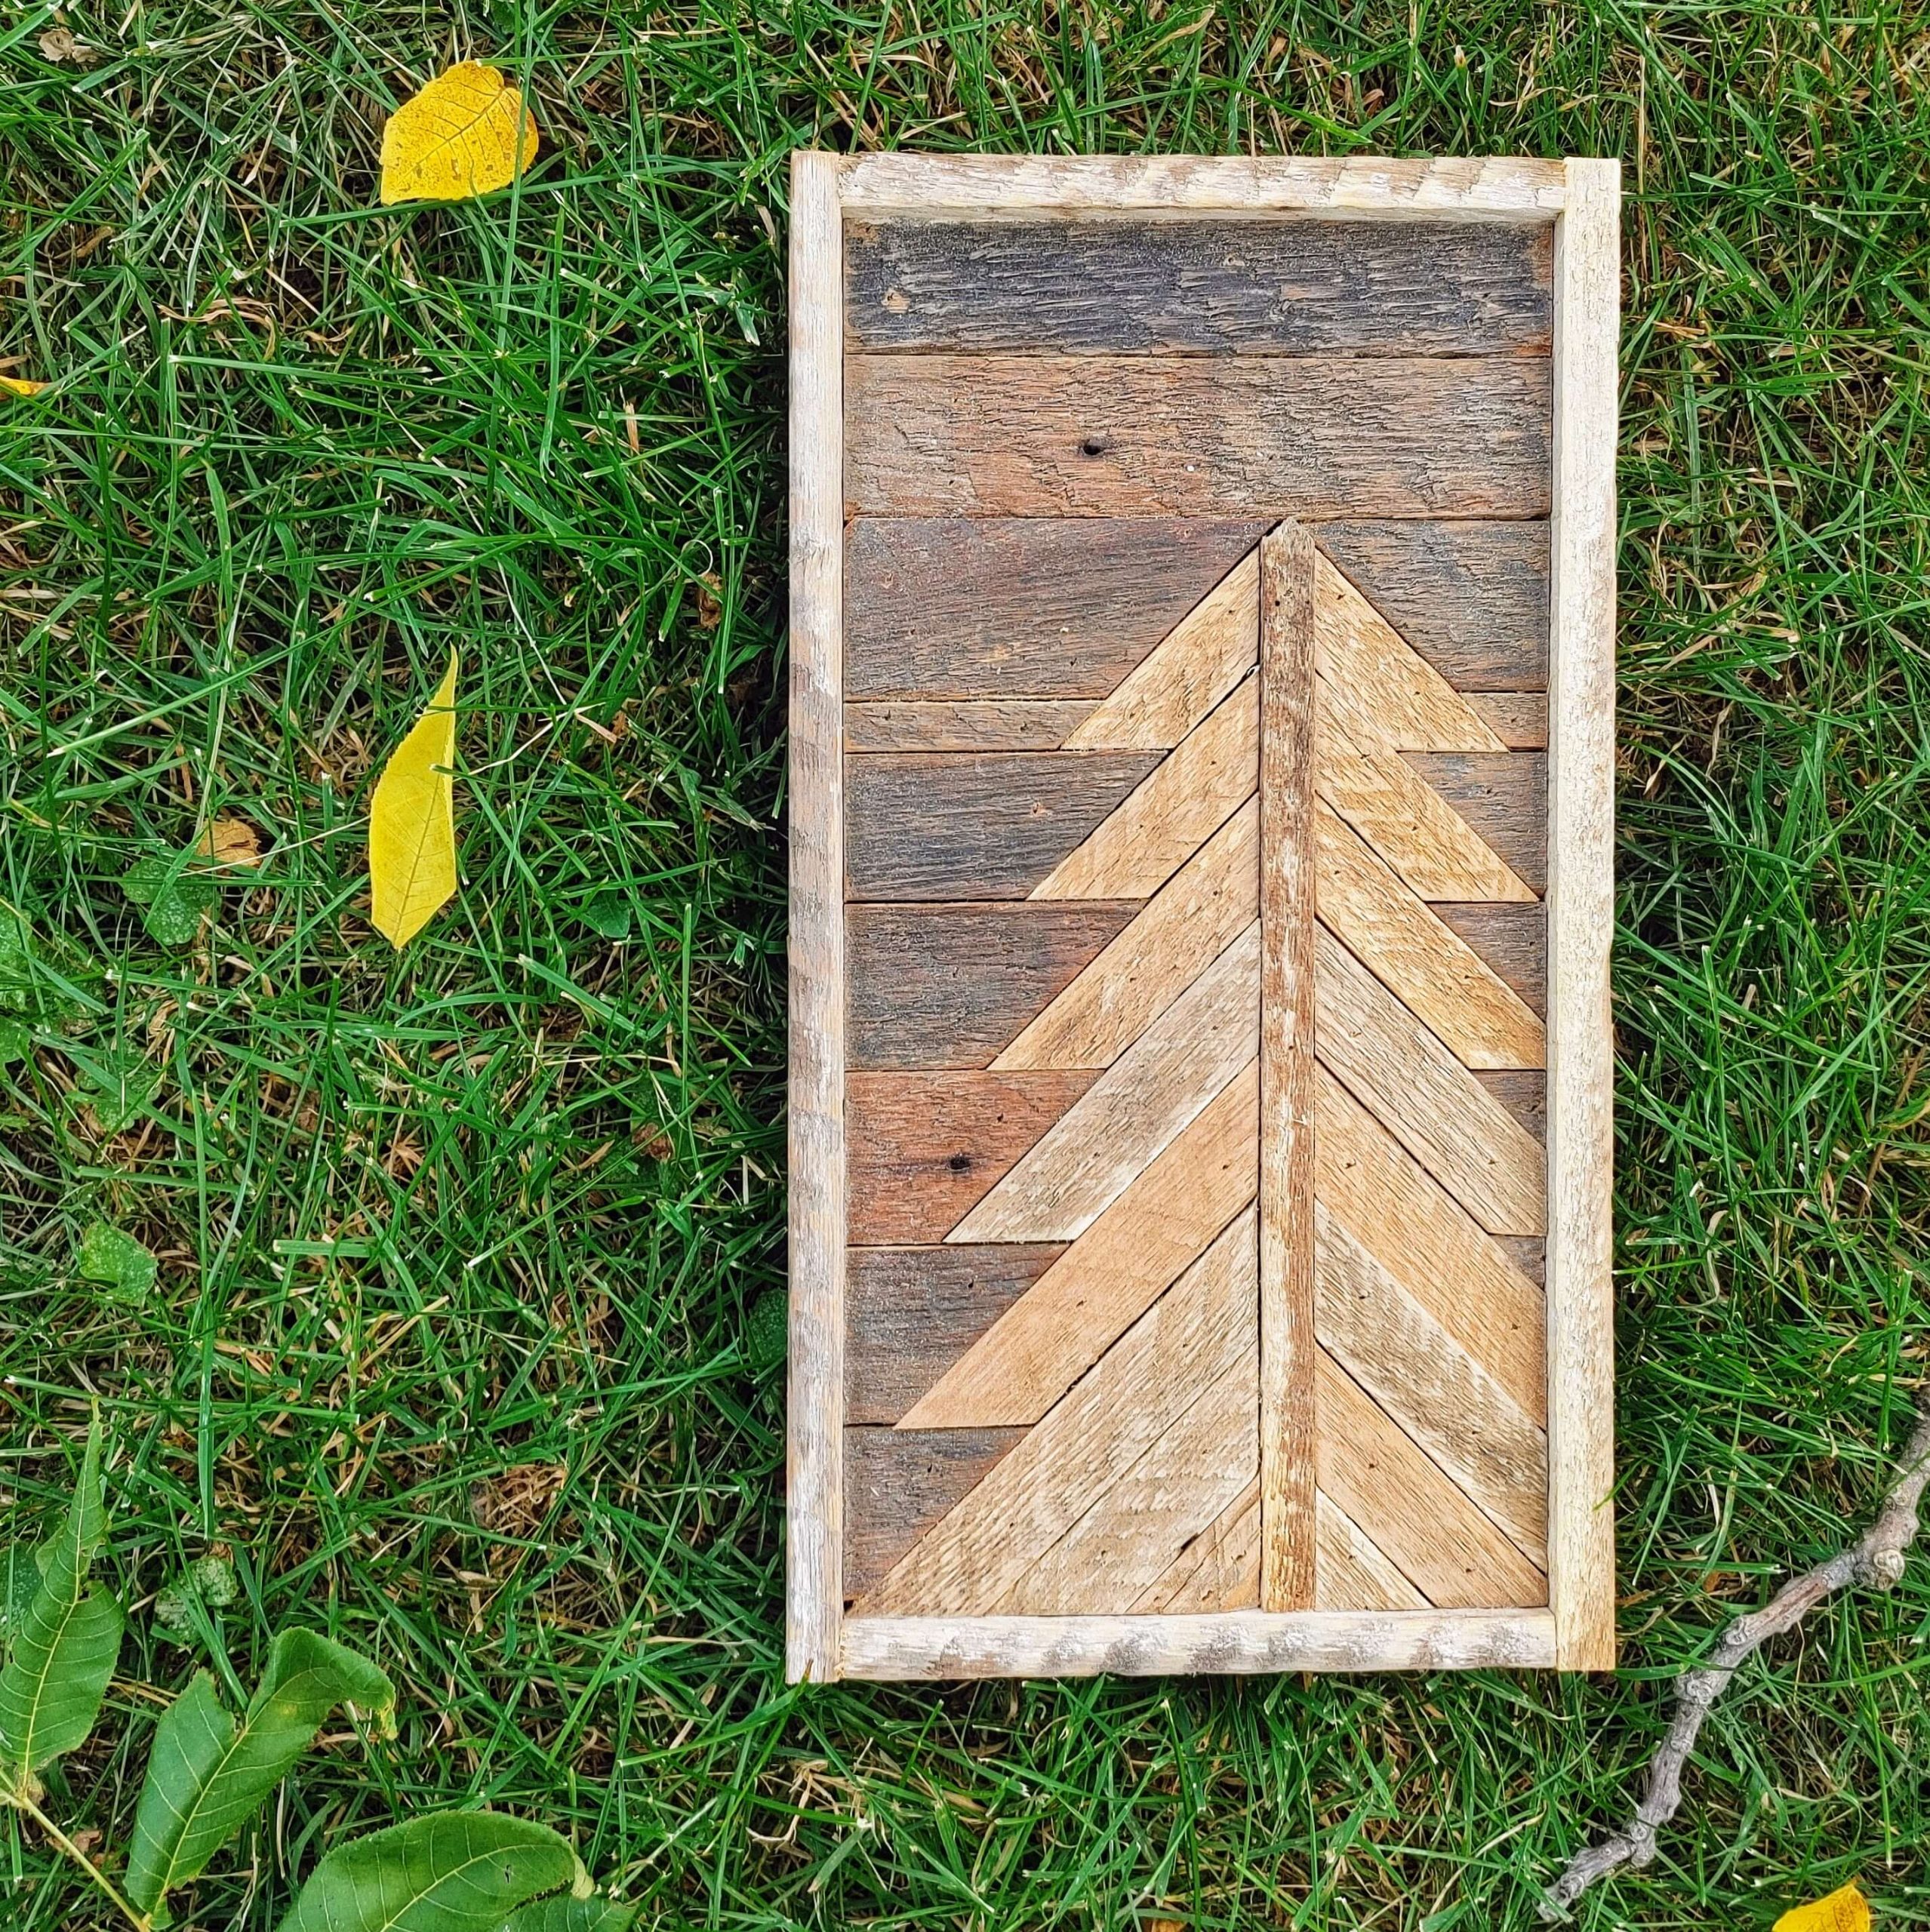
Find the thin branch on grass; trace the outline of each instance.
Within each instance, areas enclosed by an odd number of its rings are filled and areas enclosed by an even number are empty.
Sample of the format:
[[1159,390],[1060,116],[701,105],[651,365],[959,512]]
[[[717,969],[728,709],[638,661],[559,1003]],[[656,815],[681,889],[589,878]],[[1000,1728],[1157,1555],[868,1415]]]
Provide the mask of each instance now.
[[1908,1549],[1919,1531],[1919,1508],[1930,1475],[1930,1407],[1923,1408],[1879,1514],[1858,1540],[1784,1586],[1767,1606],[1732,1620],[1705,1663],[1685,1673],[1676,1682],[1676,1709],[1668,1732],[1652,1758],[1647,1789],[1630,1822],[1621,1831],[1574,1855],[1542,1901],[1543,1919],[1559,1920],[1591,1884],[1625,1866],[1646,1866],[1655,1856],[1658,1831],[1674,1817],[1681,1804],[1681,1778],[1707,1714],[1741,1665],[1765,1641],[1795,1627],[1810,1609],[1839,1589],[1852,1585],[1888,1590],[1902,1579]]

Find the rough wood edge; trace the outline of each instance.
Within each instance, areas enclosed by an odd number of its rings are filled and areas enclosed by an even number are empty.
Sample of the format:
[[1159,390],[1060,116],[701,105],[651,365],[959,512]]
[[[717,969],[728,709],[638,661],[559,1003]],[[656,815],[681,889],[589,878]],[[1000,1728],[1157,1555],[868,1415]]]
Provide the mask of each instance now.
[[1315,1597],[1313,1161],[1314,866],[1313,851],[1315,553],[1311,532],[1289,519],[1263,538],[1260,548],[1259,617],[1261,977],[1259,1189],[1261,1608],[1275,1613],[1311,1609]]
[[1445,1611],[1155,1614],[1083,1617],[851,1617],[844,1624],[843,1675],[879,1681],[1088,1675],[1370,1671],[1488,1668],[1547,1669],[1556,1662],[1555,1617],[1547,1610],[1464,1610]]
[[1549,1214],[1547,1253],[1550,1468],[1550,1583],[1559,1669],[1606,1670],[1616,1663],[1613,1484],[1612,1056],[1608,958],[1613,918],[1614,641],[1620,166],[1615,160],[1568,161],[1565,208],[1555,238],[1547,968]]
[[788,1681],[833,1679],[839,1674],[842,1616],[844,1313],[846,1174],[844,1117],[845,1020],[842,655],[842,269],[838,157],[801,151],[793,155],[790,259],[790,601],[789,1052],[789,1325],[786,1672]]
[[842,195],[845,207],[870,218],[1130,211],[1140,214],[1242,212],[1358,218],[1466,219],[1540,223],[1553,220],[1562,208],[1568,178],[1561,162],[1505,158],[1404,160],[1368,157],[1325,159],[1299,157],[914,155],[878,152],[848,162]]

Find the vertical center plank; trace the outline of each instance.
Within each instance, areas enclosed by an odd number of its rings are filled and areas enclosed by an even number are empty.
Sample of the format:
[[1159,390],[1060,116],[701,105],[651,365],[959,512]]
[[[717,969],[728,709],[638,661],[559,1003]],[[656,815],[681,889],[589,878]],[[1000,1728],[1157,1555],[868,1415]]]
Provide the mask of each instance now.
[[1315,551],[1311,532],[1289,519],[1261,540],[1260,563],[1261,1008],[1260,1026],[1259,1282],[1260,1303],[1261,1607],[1273,1612],[1312,1608],[1315,1600],[1314,876],[1313,856]]

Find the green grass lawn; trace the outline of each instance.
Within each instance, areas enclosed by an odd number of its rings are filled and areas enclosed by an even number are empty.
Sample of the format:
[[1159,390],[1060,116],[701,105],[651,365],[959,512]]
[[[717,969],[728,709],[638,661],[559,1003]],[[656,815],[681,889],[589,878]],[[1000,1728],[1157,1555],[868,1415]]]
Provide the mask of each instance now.
[[[53,386],[0,405],[0,895],[32,923],[42,1027],[30,1057],[0,1069],[0,1510],[24,1534],[69,1491],[91,1397],[114,1432],[112,1580],[131,1615],[106,1721],[48,1801],[69,1828],[125,1846],[159,1699],[202,1663],[250,1681],[276,1628],[303,1621],[378,1659],[402,1692],[392,1741],[339,1725],[187,1903],[185,1924],[269,1930],[325,1846],[432,1804],[488,1803],[556,1823],[656,1926],[983,1928],[1526,1926],[1538,1880],[1624,1802],[1674,1673],[1725,1614],[1836,1545],[1878,1494],[1922,1375],[1930,1076],[1930,23],[1919,0],[1710,5],[982,5],[390,8],[355,0],[85,0],[0,20],[0,371]],[[786,156],[803,144],[1122,151],[1618,153],[1626,165],[1619,1032],[1622,1675],[786,1690],[780,1672],[782,1376],[748,1319],[782,1284]],[[1833,1604],[1744,1675],[1710,1726],[1661,1860],[1586,1902],[1593,1926],[1766,1927],[1781,1906],[1860,1875],[1888,1924],[1930,1924],[1930,1556],[1892,1598]],[[462,647],[461,894],[400,960],[368,927],[362,837],[373,775]],[[517,191],[450,210],[374,205],[383,117],[448,58],[476,54],[528,78],[545,151]],[[119,881],[239,816],[265,848],[187,943],[157,942]],[[0,1829],[0,1927],[109,1923],[32,1829]],[[213,1643],[169,1635],[154,1598],[211,1549],[231,1553],[242,1586]],[[119,1294],[79,1278],[78,1238],[104,1217],[159,1255],[152,1290]]]

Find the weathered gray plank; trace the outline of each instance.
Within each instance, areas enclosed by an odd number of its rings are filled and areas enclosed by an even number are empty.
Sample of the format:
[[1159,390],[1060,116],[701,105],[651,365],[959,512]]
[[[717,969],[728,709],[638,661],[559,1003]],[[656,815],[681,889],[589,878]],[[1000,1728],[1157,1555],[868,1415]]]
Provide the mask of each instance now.
[[1161,760],[1157,750],[1003,754],[878,754],[846,760],[846,890],[852,900],[953,901],[1023,898],[1117,806]]
[[869,1589],[1029,1432],[1023,1428],[901,1432],[886,1428],[854,1426],[845,1429],[845,1502],[844,1587],[848,1603]]
[[983,1068],[1099,952],[1139,909],[1137,902],[1066,902],[954,906],[857,905],[847,908],[848,1029],[851,1067],[863,1070]]
[[1546,892],[1548,818],[1547,757],[1544,752],[1405,754],[1408,763],[1536,892]]
[[847,1081],[845,1115],[848,1150],[848,1240],[852,1243],[883,1245],[939,1242],[1092,1083],[1097,1069],[994,1072],[978,1072],[853,1073]]
[[1546,1144],[1546,1073],[1538,1069],[1485,1069],[1477,1072],[1475,1076],[1493,1097],[1500,1102],[1531,1135]]
[[845,749],[852,753],[906,752],[980,752],[1057,749],[1093,709],[1091,700],[991,699],[973,700],[891,700],[849,703],[844,709]]
[[1077,519],[860,517],[848,528],[845,557],[845,691],[848,698],[1103,698],[1257,542],[1265,525],[1256,519],[1122,518],[1100,516]]
[[1321,548],[1412,646],[1458,688],[1470,691],[1545,691],[1547,680],[1550,608],[1548,533],[1546,521],[1432,522],[1344,520],[1327,522],[1316,533]]
[[1065,1251],[1063,1244],[999,1244],[851,1248],[848,1257],[845,1414],[851,1423],[894,1424]]
[[1545,1238],[1532,1236],[1498,1236],[1492,1238],[1507,1253],[1513,1266],[1538,1286],[1545,1285]]
[[1547,352],[1550,344],[1551,227],[1419,221],[1216,219],[1203,216],[1182,222],[1138,220],[851,223],[846,229],[847,343],[870,349],[1091,352],[1372,350],[1421,355]]
[[1467,903],[1433,902],[1430,907],[1540,1017],[1546,1015],[1546,914],[1543,904],[1497,902]]
[[1058,358],[856,354],[846,358],[847,514],[1018,515],[1211,515],[1538,518],[1548,512],[1550,484],[1549,363],[1539,357]]

